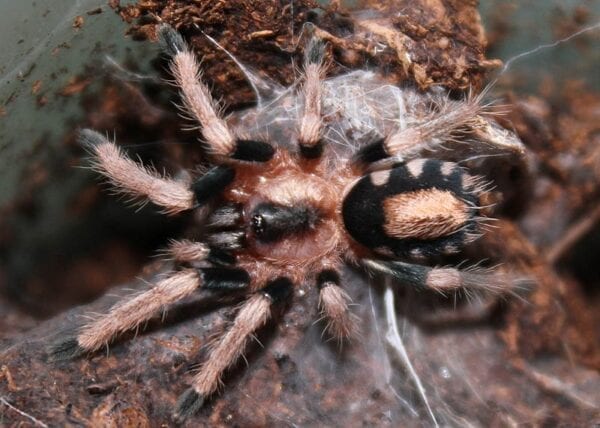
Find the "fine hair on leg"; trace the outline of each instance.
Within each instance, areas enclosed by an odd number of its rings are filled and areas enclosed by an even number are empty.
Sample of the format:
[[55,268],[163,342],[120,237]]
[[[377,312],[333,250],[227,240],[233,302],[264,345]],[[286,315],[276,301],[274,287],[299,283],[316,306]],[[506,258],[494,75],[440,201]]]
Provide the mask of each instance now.
[[196,271],[189,269],[172,273],[160,281],[152,288],[122,303],[117,304],[107,313],[83,327],[76,336],[78,344],[84,351],[89,352],[97,350],[108,343],[117,335],[135,328],[140,324],[158,314],[166,307],[188,296],[200,286],[200,277]]
[[325,71],[323,63],[324,47],[321,41],[313,37],[306,48],[304,68],[305,79],[302,88],[304,103],[298,131],[298,139],[301,155],[306,158],[316,158],[321,156],[323,149],[321,108],[323,88],[322,81]]
[[228,368],[240,357],[252,335],[270,319],[272,306],[285,300],[292,290],[292,282],[287,278],[281,277],[271,281],[260,291],[252,295],[243,303],[236,316],[232,325],[211,350],[205,362],[198,373],[193,377],[192,386],[180,398],[175,415],[175,419],[182,420],[197,412],[202,406],[205,400],[217,390],[224,372]]
[[356,332],[356,326],[353,321],[352,316],[349,310],[350,297],[339,285],[339,275],[336,271],[330,270],[322,270],[317,277],[317,286],[319,289],[319,308],[326,321],[326,329],[333,337],[339,341],[349,338]]
[[194,205],[194,194],[186,183],[167,178],[135,162],[126,156],[118,146],[99,133],[88,129],[82,129],[79,134],[79,141],[94,157],[93,169],[97,171],[108,179],[117,191],[135,197],[144,197],[164,209],[167,214],[175,214],[192,209]]

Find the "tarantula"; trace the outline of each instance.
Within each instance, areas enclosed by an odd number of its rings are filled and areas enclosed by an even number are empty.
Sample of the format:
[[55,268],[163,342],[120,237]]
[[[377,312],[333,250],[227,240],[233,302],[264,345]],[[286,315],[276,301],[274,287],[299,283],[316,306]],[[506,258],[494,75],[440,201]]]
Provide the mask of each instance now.
[[503,151],[517,147],[492,137],[505,132],[482,116],[480,99],[472,97],[462,101],[452,101],[445,97],[406,92],[428,110],[427,115],[400,122],[389,133],[364,143],[357,140],[342,144],[344,151],[333,147],[324,110],[333,100],[326,92],[324,45],[313,38],[305,49],[303,83],[298,92],[299,106],[292,142],[276,142],[241,134],[221,114],[206,85],[201,82],[198,62],[179,33],[169,26],[161,25],[158,32],[164,49],[171,58],[171,69],[187,112],[198,122],[209,157],[214,167],[192,182],[167,178],[132,161],[109,138],[89,129],[80,131],[80,142],[92,153],[96,170],[109,179],[116,189],[131,195],[145,197],[171,215],[193,210],[201,210],[206,232],[202,242],[176,241],[168,249],[179,266],[151,289],[115,305],[110,311],[80,328],[75,336],[58,342],[51,351],[55,358],[68,358],[98,350],[119,334],[136,327],[199,288],[229,292],[243,292],[247,296],[228,331],[220,339],[178,403],[175,415],[182,419],[197,412],[218,387],[223,372],[237,360],[255,331],[269,320],[274,305],[287,301],[297,285],[309,282],[318,288],[321,309],[332,337],[345,338],[352,334],[353,326],[348,297],[340,280],[340,270],[346,264],[390,276],[405,285],[445,292],[462,289],[511,288],[511,279],[497,272],[426,266],[430,257],[455,253],[477,236],[482,222],[480,201],[485,192],[483,181],[454,162],[420,157],[425,150],[433,154],[444,142],[478,137],[468,145]]

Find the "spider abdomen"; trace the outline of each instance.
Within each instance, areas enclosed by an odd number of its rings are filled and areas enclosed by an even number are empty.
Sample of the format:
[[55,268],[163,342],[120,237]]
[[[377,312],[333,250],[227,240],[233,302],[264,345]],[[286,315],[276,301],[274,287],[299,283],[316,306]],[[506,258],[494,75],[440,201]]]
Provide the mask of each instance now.
[[343,202],[342,212],[345,228],[354,240],[374,251],[389,256],[400,257],[431,256],[456,252],[467,242],[477,229],[476,218],[479,192],[472,177],[454,163],[430,159],[417,159],[405,164],[397,164],[389,169],[373,172],[359,179],[347,194]]

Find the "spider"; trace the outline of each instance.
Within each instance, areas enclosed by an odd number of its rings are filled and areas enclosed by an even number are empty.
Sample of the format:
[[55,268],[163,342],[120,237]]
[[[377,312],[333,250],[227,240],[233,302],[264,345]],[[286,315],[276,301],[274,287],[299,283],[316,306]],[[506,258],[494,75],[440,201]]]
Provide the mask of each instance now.
[[[238,359],[255,331],[268,322],[275,307],[287,303],[301,284],[312,283],[320,295],[319,305],[331,335],[337,339],[349,338],[356,328],[349,308],[350,300],[341,281],[341,269],[346,265],[391,277],[407,286],[446,292],[474,289],[511,289],[511,278],[496,271],[428,266],[430,258],[455,253],[478,236],[483,220],[480,203],[486,192],[485,182],[454,162],[441,160],[434,155],[448,141],[466,141],[470,151],[520,151],[520,143],[484,116],[479,97],[454,102],[438,92],[423,94],[407,87],[402,93],[404,114],[384,136],[354,129],[351,137],[343,137],[333,124],[349,121],[332,90],[335,80],[326,81],[325,45],[313,37],[305,48],[302,86],[288,89],[298,100],[288,138],[259,138],[251,127],[235,126],[223,117],[201,77],[199,63],[178,32],[164,23],[158,28],[159,40],[171,60],[171,70],[182,97],[184,110],[198,123],[212,167],[193,181],[168,178],[129,159],[115,143],[94,130],[80,130],[79,141],[93,156],[95,169],[108,179],[117,190],[129,195],[146,198],[172,215],[194,210],[200,212],[205,231],[202,241],[179,240],[172,243],[168,250],[178,266],[149,290],[113,306],[109,312],[80,327],[75,335],[57,342],[51,351],[55,359],[70,358],[99,350],[118,335],[134,328],[200,288],[227,293],[243,293],[245,299],[228,331],[220,338],[176,406],[175,417],[182,420],[196,413],[217,390],[223,373]],[[384,91],[386,87],[366,73],[346,76],[338,91],[371,84]]]

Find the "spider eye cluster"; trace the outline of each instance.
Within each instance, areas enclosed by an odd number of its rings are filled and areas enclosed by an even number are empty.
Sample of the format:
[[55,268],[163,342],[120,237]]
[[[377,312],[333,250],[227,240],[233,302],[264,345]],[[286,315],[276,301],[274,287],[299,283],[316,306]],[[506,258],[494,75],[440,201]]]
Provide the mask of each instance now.
[[255,237],[260,241],[268,243],[277,241],[291,235],[307,231],[313,227],[317,220],[317,216],[313,208],[302,206],[285,206],[268,203],[262,203],[254,208],[251,215],[250,226]]

